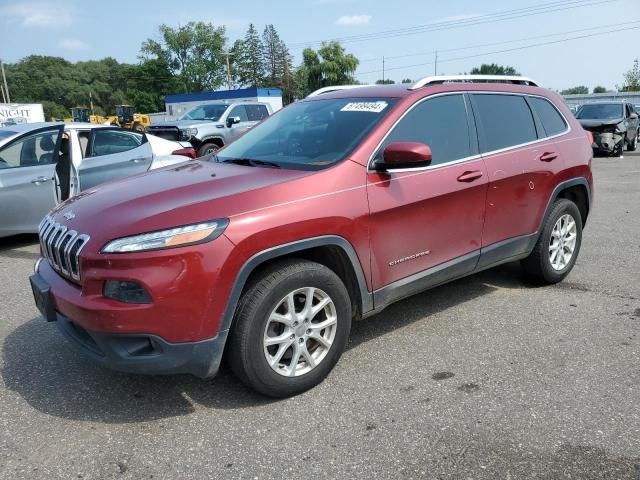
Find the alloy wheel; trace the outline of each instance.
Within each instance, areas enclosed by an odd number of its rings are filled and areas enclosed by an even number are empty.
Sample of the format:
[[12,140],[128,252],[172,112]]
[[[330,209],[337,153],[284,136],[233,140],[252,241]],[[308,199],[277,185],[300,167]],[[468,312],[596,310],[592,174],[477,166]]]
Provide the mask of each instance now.
[[577,238],[577,227],[574,218],[568,214],[564,214],[558,219],[553,228],[551,235],[549,246],[549,258],[552,268],[557,271],[563,270],[570,262],[574,254]]
[[335,338],[337,329],[337,316],[335,304],[329,295],[319,288],[306,287],[292,291],[280,300],[269,316],[265,327],[263,339],[263,346],[265,358],[272,369],[279,374],[288,377],[296,377],[306,374],[315,368],[325,359],[331,348]]

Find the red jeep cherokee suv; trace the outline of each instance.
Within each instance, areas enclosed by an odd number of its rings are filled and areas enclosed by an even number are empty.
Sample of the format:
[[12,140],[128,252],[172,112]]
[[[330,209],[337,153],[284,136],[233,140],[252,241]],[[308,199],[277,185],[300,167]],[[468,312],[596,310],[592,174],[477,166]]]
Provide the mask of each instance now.
[[558,95],[523,77],[427,77],[412,86],[378,86],[319,92],[278,112],[213,156],[98,186],[64,202],[40,223],[41,257],[30,280],[37,305],[48,321],[55,321],[65,337],[98,362],[118,370],[141,373],[191,373],[203,378],[216,375],[223,353],[242,382],[267,396],[289,396],[315,386],[330,372],[346,346],[352,320],[371,316],[395,301],[440,284],[506,262],[520,260],[526,272],[542,283],[560,282],[576,262],[592,198],[591,147],[583,130]]

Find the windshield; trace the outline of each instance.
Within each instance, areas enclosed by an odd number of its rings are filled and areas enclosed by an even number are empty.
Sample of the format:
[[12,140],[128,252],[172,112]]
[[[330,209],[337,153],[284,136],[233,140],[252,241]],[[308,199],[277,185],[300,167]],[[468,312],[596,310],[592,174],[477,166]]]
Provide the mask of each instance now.
[[220,118],[227,108],[227,105],[215,105],[202,105],[198,106],[187,112],[179,119],[181,120],[203,120],[216,121]]
[[221,151],[217,157],[218,162],[243,162],[255,166],[265,166],[307,170],[318,170],[332,165],[344,159],[376,124],[388,114],[397,99],[381,98],[352,98],[350,99],[326,99],[294,103],[263,122],[251,130]]
[[576,118],[581,119],[592,119],[601,120],[618,119],[624,117],[622,104],[588,104],[582,106],[577,113]]

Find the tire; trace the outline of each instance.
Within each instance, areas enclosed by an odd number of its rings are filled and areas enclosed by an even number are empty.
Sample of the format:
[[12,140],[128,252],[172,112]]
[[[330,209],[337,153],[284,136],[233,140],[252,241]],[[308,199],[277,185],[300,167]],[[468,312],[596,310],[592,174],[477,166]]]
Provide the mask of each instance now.
[[627,143],[627,151],[635,151],[637,147],[638,136],[637,132],[636,132],[631,143]]
[[[297,259],[288,259],[276,263],[265,269],[243,294],[237,307],[227,349],[229,365],[238,378],[247,386],[266,396],[279,398],[292,396],[312,388],[322,382],[337,362],[347,343],[351,325],[351,302],[345,285],[333,271],[318,263]],[[303,317],[289,318],[289,298],[293,301],[295,312],[299,315],[305,310],[310,290],[313,306],[320,308],[320,302],[329,297],[329,302],[316,313]],[[267,338],[284,339],[266,347]],[[312,336],[322,336],[324,345],[313,339]],[[294,364],[296,352],[299,358]],[[321,324],[329,325],[322,329]],[[329,324],[334,317],[335,323]]]
[[198,148],[197,153],[198,157],[202,157],[215,153],[220,147],[217,145],[213,143],[209,142],[203,144]]
[[[544,284],[554,284],[563,280],[571,272],[579,253],[582,236],[582,220],[581,215],[575,203],[566,199],[558,199],[554,203],[543,224],[541,233],[531,254],[521,262],[524,270],[534,281]],[[561,243],[558,239],[558,233],[557,226],[562,218],[566,219],[571,218],[575,226],[573,248],[570,258],[558,258],[559,253],[554,257],[554,245],[558,246],[559,242],[565,255],[571,246],[570,235],[565,235]],[[555,260],[555,266],[551,263]]]
[[617,157],[622,157],[625,149],[626,142],[626,138],[624,136],[623,138],[615,147],[612,153],[612,156]]

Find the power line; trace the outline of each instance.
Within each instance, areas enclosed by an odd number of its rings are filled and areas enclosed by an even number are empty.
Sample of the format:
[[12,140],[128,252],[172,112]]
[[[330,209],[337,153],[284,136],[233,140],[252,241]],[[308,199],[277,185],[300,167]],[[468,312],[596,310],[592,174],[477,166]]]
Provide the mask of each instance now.
[[[366,34],[341,37],[332,39],[342,43],[346,43],[396,37],[464,27],[520,18],[566,10],[597,5],[605,3],[610,3],[619,0],[562,0],[527,7],[471,17],[464,19],[427,24]],[[299,49],[308,46],[320,45],[323,40],[295,43],[288,45],[293,49]]]
[[[628,21],[630,22],[616,23],[586,28],[555,33],[516,39],[506,41],[494,42],[482,44],[476,44],[460,47],[445,49],[438,49],[438,53],[466,50],[470,48],[480,48],[514,43],[519,42],[570,34],[596,30],[600,30],[612,27],[620,27],[640,23],[640,20]],[[384,55],[385,60],[420,56],[434,55],[436,50],[432,50],[416,53],[390,56]],[[360,63],[375,62],[379,62],[381,57],[360,60]]]
[[[574,40],[594,37],[631,30],[636,30],[640,29],[640,25],[635,27],[631,27],[578,36],[552,41],[545,42],[506,49],[487,52],[466,56],[438,60],[439,63],[451,62],[461,60],[475,58],[488,55],[517,51],[535,47],[561,43]],[[386,68],[386,71],[403,69],[429,65],[433,65],[433,62],[425,62],[423,63]],[[374,73],[378,73],[380,70],[375,70],[371,71],[358,73],[358,75],[362,75]]]

